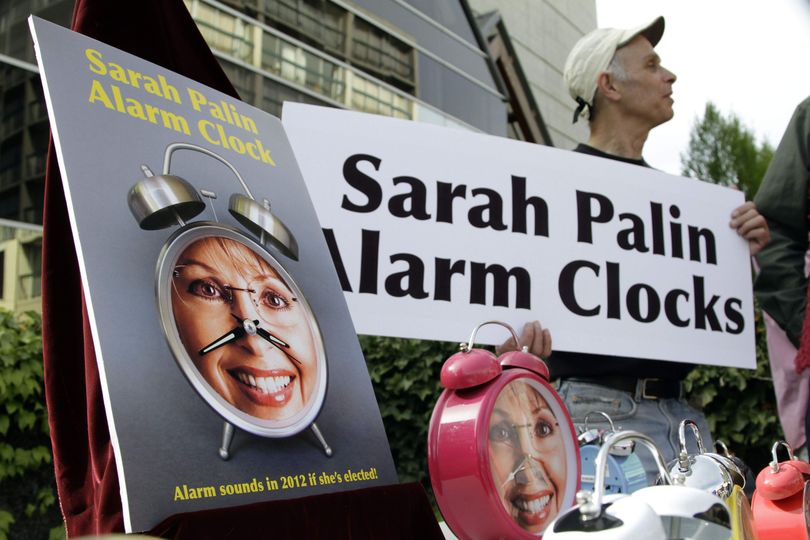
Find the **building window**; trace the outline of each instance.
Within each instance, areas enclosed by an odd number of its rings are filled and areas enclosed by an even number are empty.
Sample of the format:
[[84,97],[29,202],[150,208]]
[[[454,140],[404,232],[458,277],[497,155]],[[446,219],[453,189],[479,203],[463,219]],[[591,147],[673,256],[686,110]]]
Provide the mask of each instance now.
[[256,97],[255,82],[256,74],[249,70],[227,61],[220,61],[220,64],[227,77],[237,91],[242,101],[251,104],[255,104]]
[[412,118],[412,104],[409,100],[378,84],[355,75],[352,79],[352,93],[351,108],[366,112],[408,119]]
[[342,54],[345,47],[345,28],[346,12],[341,8],[329,2],[321,0],[260,0],[262,7],[261,12],[276,26],[284,27],[286,31],[317,47]]
[[11,188],[0,190],[0,218],[15,220],[19,220],[20,204],[20,189],[18,185]]
[[353,25],[351,51],[351,61],[365,68],[382,79],[408,92],[414,92],[414,53],[412,48],[389,34],[362,19],[355,17]]
[[345,85],[343,79],[345,70],[338,65],[288,42],[284,41],[273,35],[265,34],[262,40],[262,68],[289,81],[312,90],[336,101],[343,102]]
[[23,208],[20,216],[22,220],[28,223],[42,224],[43,216],[44,186],[44,176],[40,176],[29,180],[24,183],[25,190],[21,195],[20,203]]
[[317,99],[307,94],[295,90],[291,88],[274,82],[266,78],[264,82],[260,107],[264,110],[278,117],[281,116],[282,105],[284,101],[310,104],[323,106],[328,104]]
[[0,144],[0,189],[19,184],[22,177],[23,153],[23,136],[22,132],[16,132],[14,136],[5,138]]
[[252,27],[242,20],[204,3],[195,2],[192,6],[192,12],[200,30],[207,43],[213,48],[247,63],[251,63],[253,52]]
[[7,87],[3,94],[2,101],[1,119],[0,130],[3,136],[7,136],[12,134],[23,127],[25,120],[25,85],[21,84],[11,88]]
[[41,281],[42,249],[41,242],[33,242],[23,245],[23,252],[25,259],[25,266],[28,270],[28,273],[20,275],[20,286],[21,298],[26,299],[36,298],[41,296]]

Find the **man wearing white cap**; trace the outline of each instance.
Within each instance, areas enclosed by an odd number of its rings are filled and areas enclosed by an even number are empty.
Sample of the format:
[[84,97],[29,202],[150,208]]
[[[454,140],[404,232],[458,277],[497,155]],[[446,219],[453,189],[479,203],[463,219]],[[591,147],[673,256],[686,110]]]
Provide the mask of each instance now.
[[[642,155],[644,144],[651,129],[673,118],[672,86],[677,77],[661,65],[660,58],[654,49],[664,33],[664,18],[659,16],[649,24],[629,30],[610,28],[596,29],[579,40],[570,53],[565,65],[564,80],[578,105],[574,114],[574,123],[582,116],[589,120],[590,134],[587,144],[579,144],[573,151],[647,167]],[[694,365],[644,359],[563,352],[554,352],[548,359],[551,376],[561,382],[559,390],[577,424],[582,424],[587,413],[595,411],[607,412],[618,427],[640,431],[653,438],[668,462],[676,457],[678,449],[678,425],[682,419],[691,419],[698,423],[705,444],[710,450],[711,437],[704,415],[686,402],[683,395],[682,381]],[[732,212],[730,224],[748,241],[753,255],[770,239],[767,224],[750,201]],[[549,355],[551,335],[534,321],[524,327],[520,341],[537,354]],[[657,474],[655,463],[643,450],[640,455],[649,479],[654,479]],[[515,348],[514,339],[499,349]],[[598,423],[600,415],[591,415],[590,424]]]
[[643,146],[650,130],[672,118],[672,86],[676,79],[675,75],[663,67],[654,48],[664,33],[664,19],[660,16],[649,25],[629,30],[609,28],[596,29],[579,40],[568,56],[564,71],[564,80],[569,88],[569,92],[578,104],[574,117],[574,123],[582,116],[590,120],[590,136],[587,145],[582,145],[576,150],[611,158],[647,166],[642,157]]

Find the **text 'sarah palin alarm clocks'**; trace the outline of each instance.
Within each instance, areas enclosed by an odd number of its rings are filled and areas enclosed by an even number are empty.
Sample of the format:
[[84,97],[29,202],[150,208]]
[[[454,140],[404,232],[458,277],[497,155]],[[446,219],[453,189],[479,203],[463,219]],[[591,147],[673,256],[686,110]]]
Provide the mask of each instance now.
[[[341,203],[343,209],[358,213],[370,213],[385,209],[395,218],[452,224],[461,222],[478,229],[488,229],[506,234],[527,234],[549,238],[549,213],[554,211],[543,197],[527,192],[527,178],[512,174],[509,193],[448,182],[435,182],[436,192],[429,197],[426,183],[411,175],[387,173],[391,180],[383,181],[378,173],[384,170],[382,159],[368,154],[353,154],[343,162],[343,180],[353,189],[344,193]],[[673,326],[733,334],[741,334],[745,327],[741,299],[734,297],[724,297],[707,291],[704,276],[691,275],[691,288],[661,291],[644,282],[629,284],[622,281],[620,263],[608,261],[600,262],[578,259],[563,265],[557,280],[557,291],[563,305],[577,316],[619,319],[626,315],[641,323],[650,323],[662,318]],[[493,305],[531,310],[531,275],[521,265],[508,268],[494,263],[435,257],[430,270],[418,255],[403,252],[391,254],[387,262],[380,258],[382,238],[379,230],[362,230],[358,279],[350,279],[340,253],[334,229],[324,229],[344,292],[379,294],[380,282],[389,296],[451,301],[453,278],[469,281],[469,303],[485,305],[490,297]],[[680,208],[672,203],[666,210],[661,202],[650,201],[648,215],[617,211],[609,198],[601,193],[576,190],[577,231],[576,242],[592,245],[595,231],[615,237],[616,245],[623,250],[656,256],[662,256],[716,266],[718,258],[714,233],[707,227],[683,223]],[[597,279],[604,296],[599,302],[578,297],[576,284],[590,284]],[[386,193],[386,185],[397,189],[395,193]],[[425,279],[432,269],[433,284]],[[429,207],[428,200],[435,200],[435,207]]]

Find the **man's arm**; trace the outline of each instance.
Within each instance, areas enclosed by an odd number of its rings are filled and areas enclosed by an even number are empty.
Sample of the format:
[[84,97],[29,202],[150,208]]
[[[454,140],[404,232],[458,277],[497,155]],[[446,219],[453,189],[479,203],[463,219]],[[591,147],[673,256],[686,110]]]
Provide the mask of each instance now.
[[798,106],[781,141],[755,198],[756,205],[770,226],[771,242],[756,255],[761,270],[755,281],[755,291],[762,307],[785,331],[791,341],[798,347],[807,301],[807,279],[804,272],[805,253],[808,248],[807,204],[810,173],[810,97]]

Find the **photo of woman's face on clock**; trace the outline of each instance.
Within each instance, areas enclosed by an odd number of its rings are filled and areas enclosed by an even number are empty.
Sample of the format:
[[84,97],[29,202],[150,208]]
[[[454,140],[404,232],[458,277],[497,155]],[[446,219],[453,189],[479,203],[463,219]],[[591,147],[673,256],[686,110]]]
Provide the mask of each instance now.
[[491,415],[488,434],[490,465],[498,497],[508,515],[523,529],[534,534],[542,533],[546,527],[559,513],[566,484],[567,462],[562,431],[556,418],[545,399],[534,385],[524,380],[513,380],[502,389],[497,398]]
[[318,374],[317,349],[308,314],[294,292],[266,260],[240,242],[225,237],[207,237],[191,243],[179,256],[173,271],[171,293],[173,313],[179,336],[190,358],[205,381],[228,403],[246,414],[264,420],[284,420],[302,411],[313,397]]

